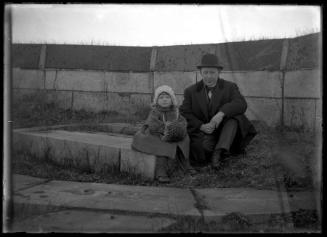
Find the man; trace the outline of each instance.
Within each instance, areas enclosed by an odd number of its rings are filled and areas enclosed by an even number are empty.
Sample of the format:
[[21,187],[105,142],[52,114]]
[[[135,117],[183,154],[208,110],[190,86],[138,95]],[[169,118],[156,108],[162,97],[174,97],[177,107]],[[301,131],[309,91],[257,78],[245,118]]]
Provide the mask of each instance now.
[[219,76],[223,68],[218,62],[218,58],[212,54],[207,54],[202,57],[201,64],[197,67],[200,71],[202,80],[184,90],[184,99],[180,109],[182,115],[186,118],[188,125],[187,129],[191,140],[190,147],[190,158],[192,165],[196,166],[205,164],[211,162],[213,168],[219,169],[224,159],[231,153],[239,153],[243,152],[245,147],[256,134],[256,130],[244,114],[247,108],[247,104],[244,98],[240,93],[236,84],[222,79]]

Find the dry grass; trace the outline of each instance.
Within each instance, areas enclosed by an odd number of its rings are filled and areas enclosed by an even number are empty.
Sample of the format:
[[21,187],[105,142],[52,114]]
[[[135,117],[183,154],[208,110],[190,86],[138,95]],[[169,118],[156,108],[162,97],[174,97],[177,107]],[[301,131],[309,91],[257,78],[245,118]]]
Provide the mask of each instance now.
[[[72,168],[66,169],[48,161],[35,160],[27,154],[15,154],[13,158],[14,166],[14,173],[26,174],[38,177],[64,180],[128,184],[190,188],[227,187],[251,187],[259,189],[275,189],[278,182],[284,183],[288,188],[299,189],[312,189],[312,183],[311,164],[317,147],[313,135],[299,131],[290,131],[282,133],[275,129],[270,128],[261,122],[253,122],[259,132],[247,148],[246,155],[232,156],[220,171],[216,171],[206,166],[194,177],[178,172],[173,173],[170,184],[161,184],[155,181],[151,181],[127,174],[122,175],[119,171],[105,174],[86,173]],[[100,113],[66,110],[61,109],[55,104],[47,100],[46,94],[40,93],[24,97],[20,99],[14,99],[13,113],[14,127],[23,127],[77,123],[82,122],[86,125],[78,128],[84,131],[100,131],[107,128],[96,125],[98,123],[123,122],[135,125],[146,118],[147,113],[143,113],[138,117],[126,117],[110,111],[104,111]],[[130,129],[127,134],[132,135],[136,130]]]

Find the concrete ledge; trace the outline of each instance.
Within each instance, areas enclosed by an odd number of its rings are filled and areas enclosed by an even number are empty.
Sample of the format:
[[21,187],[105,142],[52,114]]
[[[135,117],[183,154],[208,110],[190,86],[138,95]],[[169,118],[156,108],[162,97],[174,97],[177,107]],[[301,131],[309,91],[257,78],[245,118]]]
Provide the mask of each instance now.
[[129,173],[140,174],[148,178],[152,179],[155,177],[156,157],[153,155],[149,155],[130,149],[121,149],[121,156],[120,171],[124,171]]
[[[155,156],[145,154],[132,150],[131,145],[132,137],[124,135],[113,136],[102,133],[91,134],[91,133],[74,132],[59,130],[39,130],[32,128],[30,129],[24,129],[14,130],[13,137],[13,144],[16,151],[24,151],[40,159],[50,159],[62,165],[76,167],[82,169],[91,170],[96,172],[109,171],[113,168],[123,171],[140,175],[146,178],[153,179],[155,174]],[[122,124],[115,126],[117,131],[121,131],[127,127]]]

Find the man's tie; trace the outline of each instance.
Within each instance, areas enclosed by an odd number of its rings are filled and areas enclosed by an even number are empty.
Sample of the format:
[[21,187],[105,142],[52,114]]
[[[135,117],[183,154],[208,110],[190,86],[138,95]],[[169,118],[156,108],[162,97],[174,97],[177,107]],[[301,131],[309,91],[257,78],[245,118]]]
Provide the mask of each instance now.
[[213,88],[211,88],[207,87],[208,92],[208,96],[209,100],[211,100],[212,94],[212,92]]

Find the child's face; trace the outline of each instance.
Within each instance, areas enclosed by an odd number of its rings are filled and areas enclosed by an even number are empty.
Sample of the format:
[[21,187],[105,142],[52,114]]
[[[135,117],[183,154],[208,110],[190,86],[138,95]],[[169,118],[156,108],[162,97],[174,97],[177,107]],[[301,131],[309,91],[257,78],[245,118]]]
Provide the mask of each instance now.
[[166,93],[161,93],[158,98],[158,101],[157,102],[159,106],[164,107],[170,107],[172,105],[172,101],[170,95]]

